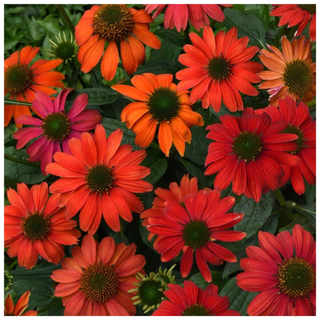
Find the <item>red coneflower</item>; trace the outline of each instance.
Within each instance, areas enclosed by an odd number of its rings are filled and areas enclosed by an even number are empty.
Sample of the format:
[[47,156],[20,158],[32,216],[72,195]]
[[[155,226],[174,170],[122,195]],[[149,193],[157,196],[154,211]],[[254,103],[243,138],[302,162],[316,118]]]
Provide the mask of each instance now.
[[205,27],[202,38],[195,33],[190,32],[190,38],[193,45],[188,44],[183,47],[185,54],[180,55],[179,62],[188,67],[176,73],[176,78],[182,81],[178,84],[178,90],[185,90],[193,87],[190,96],[191,104],[201,99],[203,108],[207,108],[211,105],[216,112],[219,112],[221,105],[222,100],[226,107],[231,111],[243,110],[243,102],[239,91],[247,95],[254,96],[258,95],[258,91],[250,83],[258,83],[262,80],[255,74],[263,70],[263,66],[258,63],[249,61],[259,50],[258,46],[247,47],[250,38],[246,37],[237,39],[238,30],[233,26],[227,33],[220,31],[215,35],[210,27]]
[[225,213],[235,204],[235,198],[231,197],[220,199],[220,193],[214,190],[210,192],[203,191],[187,196],[184,200],[184,207],[179,204],[175,201],[166,200],[164,209],[162,216],[156,216],[148,219],[147,229],[158,236],[154,243],[154,247],[161,255],[161,259],[164,263],[170,261],[177,256],[183,251],[183,255],[181,259],[180,270],[182,277],[188,277],[193,263],[193,254],[195,253],[197,265],[205,281],[210,282],[212,278],[207,262],[217,265],[222,264],[223,261],[234,262],[237,260],[234,254],[227,249],[216,243],[216,240],[232,242],[241,240],[247,235],[243,232],[230,230],[226,230],[240,222],[245,214],[241,213]]
[[[153,21],[150,15],[146,13],[144,9],[138,10],[134,9],[122,4],[107,4],[103,5],[94,5],[91,9],[86,11],[75,28],[75,36],[77,43],[80,47],[77,55],[78,59],[81,64],[81,71],[86,73],[96,66],[103,55],[101,66],[101,71],[104,78],[111,81],[114,77],[119,63],[119,59],[118,44],[120,48],[121,61],[124,69],[130,74],[134,73],[138,66],[144,62],[145,58],[145,49],[142,43],[156,49],[160,49],[161,43],[157,37],[149,31],[149,23]],[[105,43],[109,44],[104,54]]]
[[261,61],[269,70],[260,72],[258,75],[265,81],[258,87],[261,89],[268,89],[270,105],[273,106],[278,106],[278,99],[284,99],[286,94],[292,97],[295,101],[300,100],[307,102],[313,100],[316,94],[316,87],[315,83],[316,79],[316,62],[312,63],[310,40],[306,40],[304,36],[301,36],[298,40],[294,40],[290,43],[285,36],[282,39],[282,52],[274,46],[268,45],[270,51],[263,49],[260,50],[261,55],[259,57]]
[[157,310],[151,316],[241,316],[240,312],[233,310],[228,310],[229,304],[229,300],[228,296],[222,297],[218,294],[218,287],[213,284],[207,286],[205,290],[198,287],[191,281],[183,281],[184,288],[176,284],[168,284],[169,289],[164,292],[164,295],[169,299],[162,302]]
[[145,264],[145,258],[141,255],[135,255],[136,249],[136,244],[126,245],[122,243],[116,245],[112,237],[104,237],[99,245],[91,235],[87,235],[83,238],[81,247],[77,246],[71,248],[72,258],[68,257],[61,262],[62,269],[53,271],[51,278],[55,281],[61,283],[55,287],[55,296],[62,297],[62,302],[65,307],[64,314],[66,316],[127,316],[136,314],[136,310],[132,300],[134,293],[127,293],[136,287],[135,282],[137,282],[135,275],[139,272],[143,272],[143,268]]
[[244,290],[252,292],[260,292],[250,303],[247,310],[249,316],[314,316],[316,307],[316,271],[315,267],[316,259],[316,244],[311,234],[303,229],[300,225],[295,225],[293,229],[292,235],[287,231],[279,232],[276,237],[270,233],[260,231],[258,235],[260,247],[250,246],[245,250],[249,258],[241,259],[240,265],[245,272],[236,276],[238,286]]
[[[35,91],[40,91],[51,95],[58,92],[51,87],[62,87],[65,85],[60,81],[65,78],[62,73],[54,71],[50,71],[64,62],[60,59],[50,60],[41,59],[37,61],[30,66],[29,65],[39,51],[38,47],[27,46],[18,51],[14,52],[11,56],[4,61],[4,94],[10,94],[9,98],[19,101],[26,101],[30,103],[35,99]],[[4,125],[7,127],[13,115],[15,120],[22,115],[31,115],[31,113],[28,106],[17,105],[13,105],[5,105],[4,116]],[[19,129],[22,126],[16,123],[16,125]]]
[[316,123],[312,120],[308,106],[305,103],[301,102],[297,105],[295,101],[287,95],[285,100],[279,100],[279,108],[272,106],[260,110],[257,112],[265,112],[271,116],[271,122],[275,122],[282,121],[286,123],[287,127],[283,132],[296,134],[298,138],[296,141],[297,145],[296,149],[290,152],[293,154],[297,155],[301,160],[299,165],[293,167],[284,165],[283,168],[285,172],[285,175],[282,181],[281,186],[285,184],[290,179],[294,190],[300,195],[305,192],[305,188],[304,177],[310,185],[314,185],[316,181],[315,174],[316,176]]
[[216,141],[209,145],[208,155],[204,166],[208,166],[205,172],[206,175],[211,175],[218,172],[214,182],[214,188],[220,191],[228,187],[231,182],[233,192],[238,195],[243,194],[257,202],[261,199],[261,194],[278,188],[280,183],[284,176],[284,171],[281,165],[295,166],[300,164],[300,158],[295,155],[284,152],[287,151],[294,151],[297,147],[295,140],[299,137],[292,133],[281,133],[286,129],[287,125],[283,122],[279,122],[271,123],[271,119],[269,115],[265,113],[260,115],[256,115],[252,108],[245,108],[241,117],[226,115],[220,117],[221,124],[215,124],[208,126],[209,133],[206,137]]
[[31,269],[36,263],[40,254],[43,259],[58,265],[64,255],[64,251],[62,245],[71,245],[76,244],[81,234],[76,228],[77,222],[72,220],[66,220],[65,215],[65,209],[61,209],[58,205],[60,194],[53,195],[48,199],[48,184],[44,182],[39,185],[33,185],[30,190],[24,183],[17,184],[17,192],[10,188],[7,191],[8,199],[11,205],[4,206],[4,232],[5,248],[8,248],[7,253],[10,257],[18,256],[18,264],[27,269]]
[[307,5],[299,4],[287,4],[285,5],[275,5],[270,13],[271,16],[276,16],[281,18],[278,25],[279,27],[288,24],[288,28],[298,25],[299,26],[294,36],[299,36],[303,31],[306,27],[310,21],[309,31],[309,35],[312,41],[316,40],[316,4],[305,4]]
[[61,145],[64,152],[69,153],[68,141],[72,138],[80,138],[81,132],[94,129],[97,124],[101,122],[102,117],[98,110],[84,110],[88,102],[88,95],[84,93],[79,95],[75,100],[69,112],[65,114],[65,103],[67,96],[72,89],[63,89],[53,103],[47,94],[40,92],[35,92],[35,98],[33,102],[33,110],[38,114],[41,119],[27,115],[20,116],[15,122],[24,125],[32,125],[33,127],[24,128],[14,133],[14,138],[19,140],[16,146],[17,149],[21,149],[30,141],[37,138],[26,150],[30,157],[28,160],[32,162],[41,162],[41,172],[47,176],[45,169],[48,164],[52,163],[54,153],[61,150]]
[[54,156],[55,162],[47,165],[46,172],[63,178],[54,182],[50,187],[50,192],[63,194],[61,204],[66,207],[66,217],[71,218],[80,210],[79,222],[82,230],[94,235],[100,224],[102,215],[109,226],[116,232],[120,231],[119,214],[125,221],[132,221],[132,211],[140,213],[143,209],[142,203],[134,193],[150,192],[153,188],[151,184],[141,179],[149,175],[150,169],[139,165],[146,155],[146,150],[132,151],[132,146],[127,144],[120,146],[123,132],[119,129],[111,133],[107,139],[103,125],[97,125],[93,136],[87,132],[81,133],[81,140],[74,138],[69,141],[69,147],[71,154],[56,152]]
[[[184,175],[181,180],[180,186],[175,182],[171,182],[169,185],[169,189],[158,188],[154,191],[156,195],[154,199],[152,208],[148,209],[141,213],[140,218],[144,219],[142,225],[146,227],[148,226],[148,218],[152,218],[158,216],[162,216],[165,209],[165,201],[173,201],[179,204],[184,205],[184,199],[191,194],[196,194],[198,191],[198,182],[196,177],[189,179],[188,175]],[[148,238],[150,242],[153,237],[154,233],[150,233]],[[212,190],[206,187],[205,191],[210,191]]]
[[145,148],[149,146],[153,139],[159,124],[158,139],[160,147],[168,158],[172,142],[181,156],[184,156],[185,146],[185,142],[191,143],[191,133],[190,129],[193,125],[202,126],[204,123],[201,115],[193,111],[191,105],[187,91],[183,91],[177,90],[177,86],[172,82],[174,76],[170,74],[155,75],[150,73],[144,73],[146,74],[134,76],[131,81],[134,86],[122,85],[118,84],[112,86],[113,89],[128,97],[139,101],[128,104],[123,110],[121,114],[121,118],[122,122],[126,122],[127,127],[136,133],[135,143],[140,147]]
[[37,316],[37,311],[30,310],[23,314],[23,313],[28,307],[29,298],[31,293],[30,291],[26,291],[19,299],[15,306],[14,305],[11,295],[9,293],[5,300],[4,316]]
[[[226,18],[223,12],[220,7],[231,7],[232,5],[203,4],[202,4],[168,4],[164,14],[164,27],[167,29],[172,29],[176,27],[178,32],[187,28],[188,18],[194,28],[199,31],[200,29],[210,25],[210,21],[208,16],[216,21],[221,22]],[[152,11],[156,10],[152,17],[154,19],[160,14],[166,5],[167,4],[147,4],[145,6],[146,12],[151,14]]]

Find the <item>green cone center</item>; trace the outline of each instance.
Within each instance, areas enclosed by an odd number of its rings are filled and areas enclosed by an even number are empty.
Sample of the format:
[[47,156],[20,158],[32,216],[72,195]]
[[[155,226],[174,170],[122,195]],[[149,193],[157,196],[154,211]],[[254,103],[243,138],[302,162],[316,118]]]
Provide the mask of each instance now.
[[46,239],[47,236],[50,231],[50,224],[49,219],[48,219],[41,214],[39,213],[32,213],[34,214],[30,214],[27,218],[23,220],[22,227],[23,232],[25,237],[30,240],[36,241],[37,240],[42,240]]
[[54,54],[56,58],[59,58],[65,61],[68,60],[72,59],[72,57],[75,57],[76,49],[75,45],[73,43],[67,42],[60,42],[56,48],[54,50]]
[[184,227],[183,234],[183,238],[185,242],[185,245],[190,247],[193,249],[197,249],[206,245],[207,241],[209,241],[210,237],[210,233],[205,223],[201,221],[192,221]]
[[81,289],[86,298],[93,302],[99,303],[103,303],[113,297],[117,293],[118,283],[118,279],[114,271],[112,266],[100,262],[93,264],[89,265],[83,272],[81,276]]
[[300,153],[300,152],[305,145],[305,138],[303,132],[299,127],[293,126],[289,124],[287,128],[284,131],[284,133],[289,133],[296,134],[298,137],[299,138],[295,140],[297,144],[297,148],[293,151],[291,151],[292,154],[296,154]]
[[282,265],[280,265],[278,270],[277,277],[279,281],[279,285],[278,286],[282,292],[290,296],[290,298],[294,298],[303,297],[307,295],[310,291],[314,289],[315,285],[315,272],[313,266],[308,262],[302,258],[295,257],[283,261]]
[[151,279],[151,280],[142,281],[140,285],[138,290],[139,292],[139,296],[142,304],[145,305],[151,306],[155,306],[162,301],[163,296],[164,298],[163,292],[162,292],[158,290],[162,288],[161,283],[162,282],[156,281]]
[[86,178],[88,186],[91,191],[92,192],[101,193],[108,192],[108,190],[112,187],[114,183],[114,179],[112,175],[112,171],[104,165],[97,165],[89,170]]
[[26,65],[18,63],[11,66],[5,70],[4,81],[4,85],[6,90],[12,94],[21,94],[25,92],[30,86],[32,83],[32,78],[33,74],[31,69]]
[[119,41],[123,39],[130,34],[131,34],[135,24],[132,13],[129,8],[125,5],[119,4],[109,4],[105,5],[102,5],[100,9],[97,10],[94,17],[93,22],[94,33],[98,34],[104,39],[108,42],[113,41]]
[[63,141],[70,133],[71,131],[70,129],[71,125],[68,117],[62,112],[57,112],[59,113],[52,113],[46,116],[46,117],[43,121],[42,129],[43,129],[44,134],[48,140],[59,142]]
[[253,132],[249,132],[245,131],[243,132],[242,132],[235,138],[233,143],[232,148],[239,159],[243,160],[246,162],[250,160],[255,161],[256,157],[259,155],[262,150],[262,142],[260,136]]
[[227,61],[222,57],[215,57],[210,60],[208,67],[207,67],[209,75],[214,79],[219,82],[226,79],[229,75],[231,71],[231,66],[228,61]]
[[149,111],[154,119],[158,122],[165,121],[170,121],[173,117],[177,116],[179,111],[180,105],[180,100],[175,91],[168,88],[163,88],[161,87],[157,89],[151,94],[150,93],[149,99],[146,103],[149,107]]
[[182,316],[210,316],[210,313],[208,309],[202,305],[194,304],[196,305],[188,306],[187,309],[183,312]]
[[306,10],[312,14],[315,14],[316,12],[316,5],[308,4],[306,5],[299,5],[302,9]]
[[294,94],[301,98],[304,94],[310,90],[314,82],[313,79],[313,73],[309,65],[305,61],[297,59],[286,64],[284,73],[283,78],[285,84],[288,88],[289,92]]

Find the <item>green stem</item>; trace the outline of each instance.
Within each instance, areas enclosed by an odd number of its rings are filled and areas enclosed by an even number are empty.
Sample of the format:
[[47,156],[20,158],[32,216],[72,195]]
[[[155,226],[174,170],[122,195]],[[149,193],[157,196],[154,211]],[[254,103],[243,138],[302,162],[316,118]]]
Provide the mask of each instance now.
[[17,265],[18,261],[16,260],[14,261],[13,261],[7,269],[9,271],[10,271]]
[[32,103],[21,101],[13,100],[9,99],[5,99],[4,102],[4,104],[22,105],[27,106],[32,106]]
[[5,154],[4,157],[7,160],[14,162],[19,163],[30,166],[34,167],[39,168],[39,165],[35,163],[25,160],[10,156]]
[[274,196],[275,194],[276,198],[280,205],[286,205],[287,202],[286,201],[280,189],[276,189],[278,190],[274,191]]
[[62,5],[60,5],[56,4],[56,6],[60,13],[64,21],[73,34],[75,33],[75,28],[68,15],[64,9]]

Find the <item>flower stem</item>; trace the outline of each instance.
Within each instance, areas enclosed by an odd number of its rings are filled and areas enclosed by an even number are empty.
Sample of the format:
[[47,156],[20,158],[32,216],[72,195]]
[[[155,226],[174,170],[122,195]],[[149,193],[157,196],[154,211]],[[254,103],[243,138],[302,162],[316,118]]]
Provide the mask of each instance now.
[[32,103],[27,102],[23,101],[12,100],[10,99],[5,99],[4,102],[5,106],[6,104],[21,105],[28,106],[32,106]]
[[35,163],[25,160],[10,156],[5,154],[4,157],[7,160],[14,162],[19,163],[30,166],[34,167],[39,168],[39,165]]
[[60,5],[56,4],[56,6],[60,13],[64,21],[73,34],[75,33],[75,29],[74,26],[65,10],[64,9],[62,5]]
[[284,197],[280,189],[278,189],[274,191],[274,196],[275,194],[276,198],[280,205],[286,205],[287,202]]

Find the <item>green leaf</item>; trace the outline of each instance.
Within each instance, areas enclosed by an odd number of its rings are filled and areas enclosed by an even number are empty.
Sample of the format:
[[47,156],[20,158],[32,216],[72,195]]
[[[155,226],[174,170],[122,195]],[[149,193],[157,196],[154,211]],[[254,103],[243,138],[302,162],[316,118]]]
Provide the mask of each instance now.
[[257,204],[253,199],[248,198],[243,195],[240,201],[234,208],[233,212],[238,213],[244,213],[244,217],[243,220],[234,226],[234,230],[246,232],[247,234],[246,240],[248,239],[253,235],[257,233],[267,220],[270,215],[271,214],[274,202],[274,197],[273,192],[271,192],[262,195],[260,200]]
[[[35,184],[44,181],[47,177],[42,174],[40,170],[40,166],[38,166],[34,163],[30,163],[30,165],[19,163],[5,159],[4,161],[5,173],[5,177],[9,179],[18,181],[19,182],[23,182],[27,184]],[[14,158],[17,158],[18,161],[21,160],[27,161],[28,156],[25,150],[26,149],[16,150],[14,146],[9,147],[5,147],[5,154]]]
[[142,161],[141,165],[144,166],[148,167],[151,169],[151,173],[146,177],[145,176],[144,180],[152,184],[155,184],[165,173],[167,169],[168,165],[166,158],[163,157],[163,153],[161,151],[150,149],[148,149],[146,158]]
[[236,285],[236,279],[235,277],[230,280],[229,280],[220,293],[221,296],[228,296],[229,298],[230,304],[228,309],[235,310],[241,313],[242,316],[247,316],[247,308],[249,304],[252,300],[258,293],[259,292],[251,292],[245,291],[240,288]]
[[279,229],[279,232],[285,231],[286,230],[292,233],[294,226],[297,224],[301,225],[303,228],[305,230],[311,233],[311,234],[315,234],[315,229],[310,222],[310,220],[304,215],[295,215],[293,220],[287,225],[286,226]]
[[73,91],[70,93],[67,100],[70,101],[74,101],[74,100],[79,94],[84,93],[88,94],[89,102],[88,100],[88,105],[104,105],[109,104],[117,100],[120,96],[116,91],[110,88],[104,87],[93,87],[95,88],[90,88],[80,89]]
[[184,39],[181,36],[175,29],[172,30],[168,29],[160,28],[153,33],[158,36],[162,39],[175,45],[176,46],[183,47],[185,43]]
[[223,279],[222,277],[222,273],[219,271],[214,270],[210,270],[211,272],[212,277],[212,281],[209,283],[204,280],[200,272],[196,274],[195,274],[188,279],[189,280],[193,281],[197,286],[203,289],[204,289],[210,284],[214,284],[218,286],[220,293],[220,291],[224,286],[228,280],[229,279]]
[[41,33],[38,26],[37,28],[37,26],[36,22],[33,16],[30,18],[33,20],[30,20],[26,15],[25,18],[25,25],[27,32],[29,36],[32,40],[32,41],[36,41],[40,39],[41,37]]
[[234,26],[238,29],[238,37],[242,37],[247,36],[249,37],[249,43],[253,45],[257,45],[260,47],[265,47],[265,30],[262,23],[259,19],[252,15],[248,13],[239,11],[233,9],[225,8],[224,12],[225,16],[224,25],[229,29]]
[[102,124],[106,131],[107,136],[108,136],[114,131],[119,128],[119,129],[123,130],[123,133],[122,144],[129,144],[133,146],[134,150],[140,149],[142,149],[137,146],[136,146],[134,142],[135,138],[135,133],[131,130],[127,128],[125,124],[120,121],[121,120],[103,118],[102,123]]
[[169,61],[164,61],[160,62],[159,61],[155,62],[150,62],[145,65],[139,67],[135,73],[133,74],[138,75],[136,74],[151,73],[156,74],[156,75],[165,73],[174,74],[180,70],[181,69],[181,65],[177,62]]
[[315,200],[316,196],[316,185],[311,185],[307,183],[305,185],[305,190],[306,204],[308,205],[312,204]]
[[316,228],[316,212],[315,203],[314,203],[311,205],[306,206],[304,205],[298,204],[292,205],[293,209],[295,210],[309,219],[310,222],[313,227]]
[[181,48],[177,46],[166,41],[162,41],[161,48],[158,50],[153,51],[148,61],[147,65],[152,62],[158,61],[157,62],[159,63],[160,61],[160,63],[165,60],[173,61],[177,61],[179,56],[181,52]]
[[59,26],[59,22],[54,18],[51,16],[47,16],[45,19],[41,20],[42,19],[36,20],[35,21],[36,23],[52,35],[56,35],[61,31],[61,27]]
[[145,226],[142,225],[142,220],[140,220],[139,223],[139,232],[142,240],[148,247],[154,251],[156,250],[153,248],[153,244],[156,238],[156,236],[153,237],[151,243],[148,239],[149,233],[150,233]]

